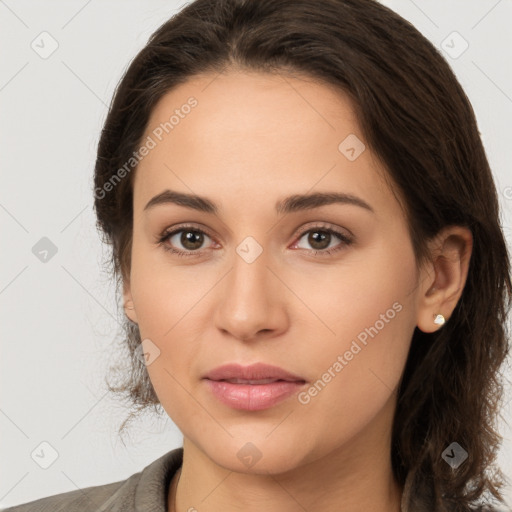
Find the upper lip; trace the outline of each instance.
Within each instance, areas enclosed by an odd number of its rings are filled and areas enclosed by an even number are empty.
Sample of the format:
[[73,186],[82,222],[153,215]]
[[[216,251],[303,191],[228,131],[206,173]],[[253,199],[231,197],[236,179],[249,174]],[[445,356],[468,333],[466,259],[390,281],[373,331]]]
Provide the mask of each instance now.
[[220,381],[218,380],[236,379],[253,380],[273,378],[277,380],[296,381],[306,382],[303,378],[293,374],[279,367],[262,363],[256,363],[248,366],[244,366],[234,363],[220,366],[208,372],[204,377],[205,379]]

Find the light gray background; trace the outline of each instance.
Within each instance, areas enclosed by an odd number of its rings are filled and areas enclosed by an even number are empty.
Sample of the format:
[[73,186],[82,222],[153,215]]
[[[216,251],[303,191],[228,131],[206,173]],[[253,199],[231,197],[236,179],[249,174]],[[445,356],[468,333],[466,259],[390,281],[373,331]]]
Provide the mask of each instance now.
[[[113,289],[100,267],[106,253],[96,232],[93,211],[92,177],[96,146],[113,90],[128,63],[144,45],[150,34],[184,4],[173,1],[55,1],[48,2],[0,0],[0,43],[3,49],[0,70],[0,138],[2,145],[0,220],[3,234],[0,299],[2,333],[0,425],[1,433],[0,508],[71,490],[118,481],[138,471],[170,449],[181,446],[182,435],[169,418],[156,421],[148,417],[134,424],[125,447],[116,436],[117,429],[128,411],[108,395],[102,381],[120,336]],[[451,35],[456,30],[470,45],[457,59],[445,54],[473,104],[502,202],[504,230],[509,241],[512,214],[512,152],[510,123],[512,119],[512,1],[385,0],[386,4],[411,22],[440,49],[445,40],[458,51],[462,42]],[[499,459],[505,473],[512,478],[511,394],[508,388],[500,431],[505,438]],[[58,452],[58,459],[47,469],[42,469],[30,456],[45,441]],[[44,264],[32,253],[32,248],[42,237],[48,237],[59,251]],[[56,51],[45,60],[31,48],[31,42],[50,49],[50,39],[40,35],[45,30],[59,43]]]

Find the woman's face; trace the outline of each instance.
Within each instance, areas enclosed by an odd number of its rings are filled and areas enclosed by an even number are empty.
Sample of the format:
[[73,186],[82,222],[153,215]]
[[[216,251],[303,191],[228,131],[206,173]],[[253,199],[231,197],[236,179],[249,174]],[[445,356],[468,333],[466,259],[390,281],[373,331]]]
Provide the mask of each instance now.
[[[282,472],[356,446],[360,456],[375,449],[390,432],[397,389],[418,315],[418,273],[405,217],[393,193],[381,179],[382,168],[365,143],[349,100],[327,86],[296,78],[230,71],[226,74],[197,77],[169,92],[153,110],[143,141],[147,150],[137,169],[134,184],[134,222],[131,273],[125,285],[125,299],[134,303],[125,313],[138,324],[147,358],[149,375],[162,406],[186,438],[217,464],[237,472]],[[303,380],[294,384],[245,384],[212,384],[204,377],[218,366],[233,362],[245,366],[259,362],[278,366]],[[217,208],[214,212],[200,201],[150,201],[166,191],[200,197]],[[273,402],[261,396],[290,386],[291,394]],[[339,194],[339,201],[302,198],[317,194]],[[231,389],[224,401],[211,389]],[[171,231],[178,231],[159,244],[159,239]],[[182,256],[165,248],[185,252]]]

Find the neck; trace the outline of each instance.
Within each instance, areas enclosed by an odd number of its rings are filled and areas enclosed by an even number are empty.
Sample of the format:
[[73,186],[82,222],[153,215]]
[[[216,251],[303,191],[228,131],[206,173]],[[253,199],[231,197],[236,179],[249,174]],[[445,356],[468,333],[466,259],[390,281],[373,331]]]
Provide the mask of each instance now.
[[389,417],[385,414],[381,419],[377,419],[362,432],[325,456],[282,472],[261,474],[236,472],[216,464],[209,456],[188,438],[184,437],[183,463],[171,486],[169,494],[169,512],[183,512],[208,508],[209,512],[224,512],[228,510],[243,510],[249,512],[264,510],[271,512],[295,512],[299,510],[321,510],[325,512],[367,512],[400,512],[403,490],[394,477],[390,457],[391,431]]
[[[338,479],[329,478],[322,472],[323,478],[309,478],[311,471],[306,472],[299,478],[277,476],[267,477],[237,474],[226,470],[216,483],[211,482],[209,490],[200,485],[193,485],[198,483],[196,479],[192,482],[182,478],[181,471],[176,474],[169,497],[169,512],[180,512],[198,510],[207,502],[210,512],[218,512],[234,509],[234,503],[238,504],[235,508],[250,512],[264,510],[271,512],[295,512],[299,510],[311,510],[320,509],[326,512],[365,512],[369,510],[377,512],[400,512],[402,489],[392,477],[380,479],[377,483],[374,477],[374,472],[368,471],[361,478],[356,474],[342,482]],[[179,494],[175,485],[180,482]]]

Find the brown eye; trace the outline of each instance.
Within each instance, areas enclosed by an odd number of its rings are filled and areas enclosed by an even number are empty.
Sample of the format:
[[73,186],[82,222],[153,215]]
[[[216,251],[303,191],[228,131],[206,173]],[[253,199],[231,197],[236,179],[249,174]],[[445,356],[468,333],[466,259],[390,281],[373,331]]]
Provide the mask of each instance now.
[[181,228],[165,234],[160,238],[159,243],[163,244],[165,249],[176,253],[199,252],[205,242],[205,239],[211,239],[208,235],[201,230],[189,228]]
[[307,238],[308,242],[313,248],[317,250],[321,250],[326,249],[329,245],[331,238],[331,234],[325,231],[315,230],[311,230]]
[[[352,241],[350,237],[332,229],[316,227],[308,230],[302,233],[296,245],[299,248],[308,249],[314,252],[315,255],[324,253],[329,254],[341,249],[345,246],[351,245]],[[309,244],[310,248],[301,246],[299,241],[305,238],[307,234],[307,244]],[[335,242],[333,246],[331,242]],[[338,244],[336,241],[338,238]]]
[[186,250],[195,250],[200,248],[204,241],[204,234],[198,231],[188,230],[182,230],[179,239],[180,242]]

